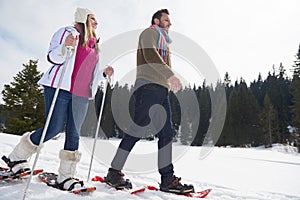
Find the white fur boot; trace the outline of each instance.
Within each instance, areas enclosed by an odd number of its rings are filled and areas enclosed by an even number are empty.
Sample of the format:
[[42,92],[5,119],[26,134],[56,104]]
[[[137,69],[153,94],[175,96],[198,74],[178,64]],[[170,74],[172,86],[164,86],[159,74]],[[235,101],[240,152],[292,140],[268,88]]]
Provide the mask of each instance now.
[[78,162],[79,162],[81,158],[81,154],[79,151],[75,151],[61,150],[59,154],[60,160],[61,158],[60,165],[58,171],[58,176],[57,180],[60,189],[65,190],[72,191],[73,189],[82,188],[83,186],[83,182],[78,180],[74,178],[76,171],[76,166]]
[[27,160],[32,154],[37,152],[37,150],[38,146],[32,143],[32,142],[30,139],[30,133],[28,132],[23,135],[20,141],[15,147],[8,157],[11,163],[15,162],[18,164],[14,164],[11,168],[11,170],[15,173],[25,171],[29,171],[30,169],[29,165],[27,161]]

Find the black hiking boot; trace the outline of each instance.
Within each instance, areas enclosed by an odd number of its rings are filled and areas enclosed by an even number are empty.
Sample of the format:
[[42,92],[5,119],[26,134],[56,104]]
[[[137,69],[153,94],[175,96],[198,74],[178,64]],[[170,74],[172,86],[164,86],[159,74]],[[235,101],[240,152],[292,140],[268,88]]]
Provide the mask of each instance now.
[[126,179],[126,180],[122,177],[124,176],[121,171],[110,168],[106,177],[104,177],[104,182],[113,187],[117,189],[118,190],[128,189],[132,189],[132,185],[129,179]]
[[181,178],[175,176],[175,175],[171,176],[173,177],[165,178],[160,185],[160,190],[164,192],[174,193],[177,194],[181,194],[194,193],[194,189],[193,185],[189,185],[185,184],[184,185],[180,183]]

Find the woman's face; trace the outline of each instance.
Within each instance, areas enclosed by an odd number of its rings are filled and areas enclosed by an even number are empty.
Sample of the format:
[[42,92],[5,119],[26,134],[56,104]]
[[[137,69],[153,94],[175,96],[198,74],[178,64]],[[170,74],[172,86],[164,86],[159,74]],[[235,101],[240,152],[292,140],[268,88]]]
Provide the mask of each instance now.
[[96,18],[94,14],[89,14],[88,16],[88,20],[91,25],[94,31],[95,29],[96,31],[98,23]]

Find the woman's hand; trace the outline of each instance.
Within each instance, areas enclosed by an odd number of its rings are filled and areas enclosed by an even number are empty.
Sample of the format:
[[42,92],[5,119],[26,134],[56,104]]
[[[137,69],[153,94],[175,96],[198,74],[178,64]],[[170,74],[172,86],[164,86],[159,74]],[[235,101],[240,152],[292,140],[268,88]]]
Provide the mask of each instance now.
[[76,43],[77,37],[75,37],[71,34],[67,36],[65,42],[65,46],[70,46],[75,47]]

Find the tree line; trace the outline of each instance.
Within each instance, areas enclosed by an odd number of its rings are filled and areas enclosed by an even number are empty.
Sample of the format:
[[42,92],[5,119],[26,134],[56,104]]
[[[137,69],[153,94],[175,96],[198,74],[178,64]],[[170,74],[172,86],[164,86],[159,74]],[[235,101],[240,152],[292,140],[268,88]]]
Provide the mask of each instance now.
[[[205,81],[199,86],[192,86],[184,88],[175,94],[170,91],[170,99],[172,114],[172,121],[174,129],[174,140],[178,140],[183,144],[197,146],[207,143],[207,134],[214,131],[214,121],[217,116],[213,116],[214,106],[214,101],[219,99],[217,90],[225,89],[226,109],[226,115],[220,137],[211,140],[219,146],[255,146],[262,145],[269,146],[275,143],[292,144],[299,147],[300,107],[300,46],[293,67],[293,77],[287,77],[285,67],[281,64],[277,67],[273,66],[272,71],[268,73],[267,78],[263,80],[261,74],[248,85],[243,78],[232,83],[229,73],[225,74],[224,79],[213,85],[207,85]],[[2,93],[5,104],[1,106],[1,122],[4,132],[21,135],[25,132],[34,130],[43,126],[45,121],[43,97],[43,89],[36,84],[42,75],[37,69],[38,61],[30,60],[28,64],[23,64],[24,69],[15,76],[13,82],[4,86]],[[132,117],[134,100],[132,96],[133,86],[121,85],[117,82],[114,86],[108,85],[106,89],[106,97],[101,120],[101,128],[99,136],[103,138],[121,137],[127,129],[123,110],[117,106],[126,103],[125,107]],[[100,87],[94,100],[90,101],[87,117],[82,128],[81,135],[94,137],[103,94],[103,87]],[[200,117],[195,117],[197,114],[193,106],[192,98],[184,98],[184,108],[178,98],[183,97],[188,97],[192,94],[197,100]],[[112,94],[117,94],[117,98],[112,98]],[[152,136],[145,139],[153,139],[156,133]],[[116,117],[119,121],[115,121]]]

